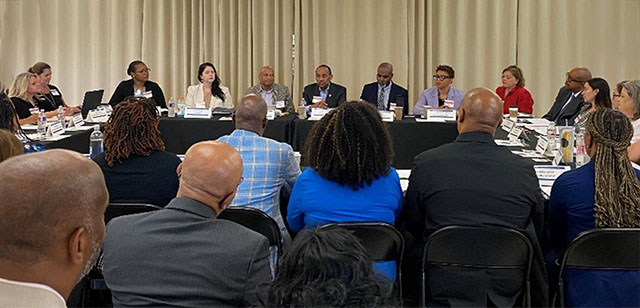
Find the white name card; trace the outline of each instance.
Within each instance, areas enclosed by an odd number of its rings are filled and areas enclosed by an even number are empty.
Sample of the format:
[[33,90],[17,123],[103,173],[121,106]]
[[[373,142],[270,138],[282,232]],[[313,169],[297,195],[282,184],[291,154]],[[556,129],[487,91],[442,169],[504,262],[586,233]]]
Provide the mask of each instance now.
[[453,121],[456,121],[456,110],[448,109],[428,109],[427,112],[427,120]]
[[61,122],[60,121],[56,121],[56,122],[51,123],[48,127],[46,134],[47,137],[51,137],[58,136],[65,132],[65,130],[63,127]]
[[508,135],[508,139],[511,140],[518,140],[523,130],[523,127],[520,127],[514,126],[510,131]]
[[330,110],[331,109],[319,108],[313,108],[311,111],[311,117],[317,117],[321,118],[325,116]]
[[554,157],[552,161],[552,164],[555,166],[559,165],[559,164],[562,160],[563,159],[563,155],[562,151],[555,151],[555,153]]
[[378,111],[382,119],[382,121],[387,122],[393,122],[394,120],[394,114],[396,114],[392,111],[384,111],[380,110]]
[[274,120],[276,117],[275,110],[268,110],[266,116],[267,120]]
[[184,118],[194,118],[207,119],[211,118],[212,112],[210,108],[196,107],[186,107],[185,109]]
[[86,121],[89,122],[95,122],[93,123],[100,122],[106,122],[108,119],[108,115],[103,111],[96,111],[98,110],[89,112],[88,116]]
[[75,113],[72,117],[71,122],[69,125],[69,127],[79,127],[84,125],[84,120],[81,113]]
[[276,101],[275,103],[275,107],[278,108],[285,108],[285,101]]
[[454,107],[455,102],[452,100],[445,100],[443,105],[447,107],[448,108],[449,108],[453,109]]
[[512,129],[516,126],[516,122],[508,118],[504,120],[503,121],[501,128],[508,133],[510,133]]
[[322,96],[313,96],[312,100],[312,104],[318,103],[322,101],[323,101]]
[[542,135],[540,136],[539,137],[536,146],[536,152],[543,155],[547,152],[548,144],[548,139],[546,136]]

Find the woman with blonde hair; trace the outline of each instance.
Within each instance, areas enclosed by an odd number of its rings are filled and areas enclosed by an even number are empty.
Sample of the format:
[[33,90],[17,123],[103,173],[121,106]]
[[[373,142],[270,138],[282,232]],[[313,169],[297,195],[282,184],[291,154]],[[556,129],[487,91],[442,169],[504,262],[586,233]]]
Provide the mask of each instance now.
[[[43,109],[46,103],[36,97],[40,90],[40,85],[37,76],[32,73],[25,72],[17,75],[12,84],[9,90],[9,96],[15,108],[15,110],[19,118],[19,123],[22,124],[37,123],[38,110]],[[53,117],[57,115],[57,110],[45,112],[46,117]]]
[[[623,113],[607,108],[598,108],[590,114],[586,122],[585,143],[591,162],[579,168],[563,173],[555,182],[552,189],[549,205],[549,228],[548,232],[551,251],[547,256],[547,263],[550,278],[557,277],[557,269],[556,264],[568,244],[582,232],[596,228],[640,228],[640,171],[633,168],[627,154],[633,131],[631,123]],[[577,269],[570,269],[565,272],[565,294],[567,294],[567,305],[578,307],[606,306],[617,307],[640,307],[640,271],[593,271]],[[604,293],[601,286],[607,286]]]

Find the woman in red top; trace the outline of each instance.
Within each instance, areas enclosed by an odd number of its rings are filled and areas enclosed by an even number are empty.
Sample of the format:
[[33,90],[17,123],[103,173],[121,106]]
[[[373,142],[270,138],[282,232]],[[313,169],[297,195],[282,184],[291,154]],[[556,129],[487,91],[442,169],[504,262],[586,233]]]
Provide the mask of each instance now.
[[502,72],[502,85],[496,89],[496,92],[504,102],[503,107],[503,113],[508,115],[510,106],[517,106],[520,113],[532,114],[534,101],[529,91],[524,88],[525,82],[521,69],[514,65],[506,67]]

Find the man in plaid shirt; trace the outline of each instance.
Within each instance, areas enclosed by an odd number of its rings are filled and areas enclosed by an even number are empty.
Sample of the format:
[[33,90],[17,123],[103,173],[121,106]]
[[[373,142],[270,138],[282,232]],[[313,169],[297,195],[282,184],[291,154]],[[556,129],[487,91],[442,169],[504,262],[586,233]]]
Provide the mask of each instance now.
[[248,94],[242,98],[236,107],[234,115],[235,130],[231,134],[219,138],[219,140],[227,143],[234,147],[242,156],[244,169],[243,174],[244,181],[240,184],[231,206],[245,206],[259,209],[273,217],[280,227],[284,238],[288,238],[283,219],[279,210],[280,196],[280,190],[284,188],[289,191],[300,174],[300,169],[291,146],[262,136],[267,123],[267,105],[261,97],[254,94]]

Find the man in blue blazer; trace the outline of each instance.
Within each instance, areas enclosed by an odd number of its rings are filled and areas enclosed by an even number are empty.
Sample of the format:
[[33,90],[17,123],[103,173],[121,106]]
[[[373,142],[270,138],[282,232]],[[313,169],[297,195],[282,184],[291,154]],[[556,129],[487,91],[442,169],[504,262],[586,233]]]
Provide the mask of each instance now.
[[378,110],[390,110],[389,105],[391,103],[395,103],[397,107],[403,106],[403,115],[408,115],[408,91],[404,88],[392,82],[393,74],[393,65],[387,62],[383,62],[378,67],[376,76],[377,82],[366,84],[363,88],[360,99],[375,105]]

